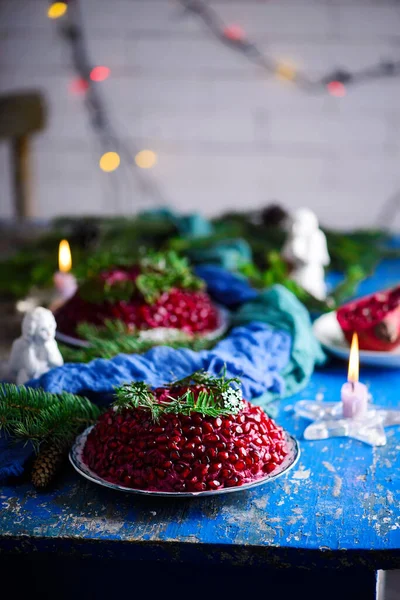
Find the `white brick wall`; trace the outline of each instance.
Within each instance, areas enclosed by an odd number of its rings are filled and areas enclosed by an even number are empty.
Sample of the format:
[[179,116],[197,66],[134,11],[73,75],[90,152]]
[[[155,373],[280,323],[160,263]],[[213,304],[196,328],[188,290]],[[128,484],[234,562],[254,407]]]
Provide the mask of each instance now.
[[[158,153],[158,163],[152,170],[139,173],[145,180],[152,176],[174,207],[185,211],[200,210],[212,215],[229,208],[257,207],[277,199],[290,208],[307,205],[315,209],[325,223],[335,226],[373,226],[385,200],[400,187],[400,79],[374,81],[349,88],[345,98],[339,99],[323,94],[310,95],[268,76],[233,51],[219,44],[193,16],[183,16],[179,5],[172,0],[80,0],[92,62],[111,67],[111,77],[100,85],[117,130],[134,152],[134,148],[152,148]],[[42,89],[48,103],[48,128],[33,140],[34,194],[37,216],[94,213],[130,213],[145,206],[154,206],[157,202],[138,185],[137,170],[128,163],[114,174],[103,174],[98,167],[100,148],[89,127],[81,97],[73,95],[67,90],[73,76],[68,49],[57,35],[56,24],[46,19],[47,0],[0,0],[0,93],[21,89]],[[400,0],[208,0],[228,23],[240,24],[268,54],[299,66],[312,76],[319,76],[340,67],[361,69],[384,59],[400,59]],[[13,215],[8,150],[4,140],[0,146],[0,217]],[[392,226],[400,230],[400,213]]]

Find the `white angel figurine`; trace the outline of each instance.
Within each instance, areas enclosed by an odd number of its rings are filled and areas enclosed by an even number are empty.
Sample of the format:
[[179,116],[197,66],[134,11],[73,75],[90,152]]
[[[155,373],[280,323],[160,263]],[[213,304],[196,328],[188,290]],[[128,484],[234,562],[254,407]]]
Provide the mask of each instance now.
[[282,257],[290,263],[292,267],[290,277],[313,296],[320,300],[326,299],[327,291],[325,280],[325,273],[324,269],[330,262],[325,234],[319,228],[318,220],[315,214],[309,209],[303,208],[295,211],[291,217],[291,222],[288,235],[282,250]]
[[56,322],[54,317],[51,311],[42,307],[36,307],[34,310],[26,314],[22,323],[22,336],[16,339],[13,344],[9,361],[9,370],[18,385],[22,385],[31,379],[36,378],[47,372],[54,367],[62,366],[64,362],[55,340]]

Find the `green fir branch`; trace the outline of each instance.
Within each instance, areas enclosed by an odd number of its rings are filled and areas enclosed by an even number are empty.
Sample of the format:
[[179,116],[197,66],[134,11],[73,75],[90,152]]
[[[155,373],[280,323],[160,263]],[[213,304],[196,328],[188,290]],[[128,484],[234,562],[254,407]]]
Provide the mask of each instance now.
[[122,321],[106,321],[103,327],[84,322],[78,326],[78,332],[80,337],[89,343],[89,347],[81,348],[74,348],[64,344],[58,344],[65,362],[86,363],[99,358],[109,359],[122,353],[127,354],[142,354],[154,347],[162,345],[174,348],[188,348],[195,351],[199,351],[212,348],[221,338],[208,339],[200,335],[190,335],[182,332],[175,338],[160,344],[160,341],[141,338],[139,331],[130,332]]
[[100,410],[86,398],[64,392],[59,395],[48,393],[41,389],[36,389],[4,383],[0,385],[0,435],[2,432],[13,438],[30,441],[36,449],[45,441],[58,447],[63,448],[72,443],[77,434],[87,426],[95,421],[100,414]]

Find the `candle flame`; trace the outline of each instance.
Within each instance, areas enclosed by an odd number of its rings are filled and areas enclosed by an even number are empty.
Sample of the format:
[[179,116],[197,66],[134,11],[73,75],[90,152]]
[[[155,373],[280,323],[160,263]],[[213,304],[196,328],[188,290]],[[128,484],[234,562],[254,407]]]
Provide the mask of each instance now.
[[70,248],[68,241],[64,239],[60,241],[59,248],[59,270],[64,273],[66,273],[70,271],[72,267],[72,260]]
[[354,331],[352,339],[350,352],[348,374],[348,381],[355,383],[359,381],[359,354],[358,335]]

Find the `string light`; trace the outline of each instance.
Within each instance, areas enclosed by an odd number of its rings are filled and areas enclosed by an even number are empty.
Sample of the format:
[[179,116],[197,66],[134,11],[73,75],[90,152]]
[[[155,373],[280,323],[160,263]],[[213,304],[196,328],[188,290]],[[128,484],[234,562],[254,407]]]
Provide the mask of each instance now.
[[111,151],[102,155],[100,159],[99,164],[100,168],[105,172],[110,172],[114,171],[119,167],[120,163],[120,157],[118,153]]
[[332,81],[327,84],[327,88],[330,95],[337,97],[344,97],[346,94],[346,90],[345,86],[342,82],[338,81]]
[[306,73],[298,71],[289,65],[284,65],[263,53],[258,45],[247,37],[239,25],[224,25],[223,21],[217,11],[209,4],[201,0],[178,0],[185,9],[186,13],[191,13],[201,19],[208,29],[219,41],[227,43],[227,41],[235,42],[229,45],[242,53],[250,61],[256,64],[269,74],[276,75],[279,79],[293,81],[306,92],[314,92],[324,90],[334,96],[341,97],[345,96],[347,91],[345,85],[355,84],[359,82],[386,77],[400,76],[400,61],[383,61],[379,63],[352,73],[345,70],[337,70],[316,80],[308,77]]
[[[88,52],[81,12],[79,8],[79,0],[68,0],[68,10],[66,18],[58,22],[56,28],[61,38],[68,44],[71,54],[71,61],[76,73],[76,80],[70,83],[70,91],[81,94],[84,98],[83,105],[86,111],[90,126],[103,152],[110,148],[118,148],[119,154],[115,152],[107,152],[101,156],[99,163],[100,169],[106,172],[118,170],[117,176],[108,178],[113,190],[114,201],[118,202],[118,198],[122,197],[124,190],[131,189],[133,183],[139,187],[143,196],[147,198],[151,196],[154,204],[164,205],[169,203],[169,199],[150,174],[145,175],[141,169],[132,168],[132,158],[139,150],[132,141],[128,143],[118,135],[108,111],[102,95],[102,86],[96,84],[90,77],[90,73],[99,66],[93,67]],[[103,67],[103,75],[107,68],[107,77],[110,72],[109,67]]]
[[224,37],[232,41],[243,41],[245,38],[245,33],[243,29],[239,26],[237,25],[230,25],[225,27],[224,26],[223,33]]
[[64,2],[55,2],[50,5],[47,12],[47,16],[51,19],[56,19],[61,17],[66,13],[67,9],[67,4]]
[[296,75],[296,70],[294,66],[288,63],[278,63],[276,70],[276,74],[278,78],[284,80],[288,81],[292,81],[295,79]]
[[69,87],[69,91],[74,94],[80,94],[84,93],[88,90],[89,86],[89,85],[88,81],[83,78],[75,78],[74,80],[70,82]]
[[92,81],[99,82],[106,80],[109,76],[111,71],[108,67],[104,66],[96,66],[91,70],[90,74],[90,78]]
[[136,165],[140,168],[146,169],[151,168],[156,164],[157,160],[157,155],[153,151],[149,150],[143,150],[138,152],[135,157],[135,161]]

